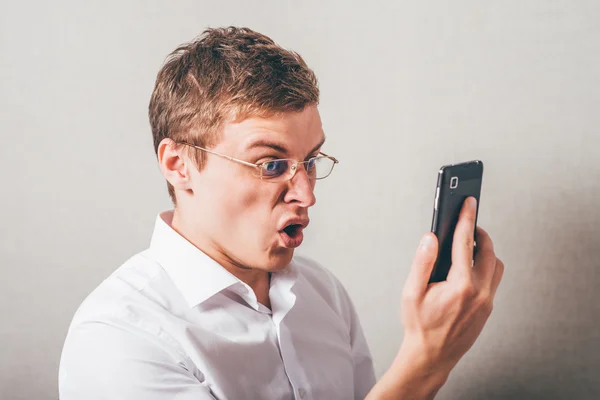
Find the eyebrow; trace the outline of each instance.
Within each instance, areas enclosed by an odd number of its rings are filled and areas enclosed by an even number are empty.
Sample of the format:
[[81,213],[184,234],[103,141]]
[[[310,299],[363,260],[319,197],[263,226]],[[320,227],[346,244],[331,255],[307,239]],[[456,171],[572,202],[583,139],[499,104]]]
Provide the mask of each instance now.
[[[257,140],[249,145],[245,150],[248,151],[254,148],[263,147],[270,148],[283,154],[287,155],[288,153],[287,149],[282,145],[277,143],[264,140]],[[309,154],[314,152],[318,149],[322,147],[325,142],[326,138],[324,137],[319,143],[319,144],[312,149]]]

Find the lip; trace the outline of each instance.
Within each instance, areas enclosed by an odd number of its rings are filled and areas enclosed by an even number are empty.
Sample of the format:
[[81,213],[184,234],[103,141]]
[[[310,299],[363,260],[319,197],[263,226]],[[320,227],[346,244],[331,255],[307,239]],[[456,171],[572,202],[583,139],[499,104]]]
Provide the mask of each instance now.
[[[294,238],[291,237],[284,232],[283,231],[279,232],[280,237],[283,243],[283,246],[287,248],[295,248],[300,246],[303,241],[303,234],[301,230],[296,233],[296,234]],[[297,228],[300,229],[304,229],[302,228]]]
[[[303,241],[303,230],[307,227],[310,222],[308,218],[296,217],[285,220],[280,226],[281,227],[278,232],[281,239],[284,247],[289,248],[295,248],[300,246]],[[293,238],[288,235],[284,230],[285,226],[286,227],[290,225],[300,225],[296,229],[296,233]]]
[[294,218],[285,219],[283,223],[279,225],[278,231],[281,232],[288,226],[291,225],[301,225],[301,230],[305,229],[309,224],[310,221],[308,217],[292,217]]

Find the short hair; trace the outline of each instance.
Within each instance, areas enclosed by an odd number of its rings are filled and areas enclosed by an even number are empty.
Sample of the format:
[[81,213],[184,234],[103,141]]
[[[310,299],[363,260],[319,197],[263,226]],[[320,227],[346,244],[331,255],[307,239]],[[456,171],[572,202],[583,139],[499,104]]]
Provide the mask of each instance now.
[[[248,28],[229,27],[207,29],[193,41],[181,45],[169,55],[158,73],[149,106],[149,116],[155,152],[158,152],[159,143],[166,137],[178,142],[185,141],[204,148],[216,145],[225,122],[238,122],[252,116],[267,117],[281,113],[302,111],[306,106],[319,104],[319,91],[316,76],[298,53],[282,48],[268,37]],[[202,152],[191,152],[190,156],[196,163],[199,170],[204,166],[206,155]],[[167,182],[169,194],[173,203],[177,205],[173,186]]]

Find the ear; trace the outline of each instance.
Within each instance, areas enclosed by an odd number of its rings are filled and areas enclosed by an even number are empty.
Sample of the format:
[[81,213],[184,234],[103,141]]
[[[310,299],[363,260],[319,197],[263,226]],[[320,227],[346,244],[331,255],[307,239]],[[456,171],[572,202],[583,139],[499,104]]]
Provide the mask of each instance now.
[[181,149],[172,139],[164,138],[159,145],[157,151],[159,166],[165,178],[175,189],[182,190],[189,190],[192,188],[191,183],[191,177],[189,173],[190,162],[189,158],[185,158]]

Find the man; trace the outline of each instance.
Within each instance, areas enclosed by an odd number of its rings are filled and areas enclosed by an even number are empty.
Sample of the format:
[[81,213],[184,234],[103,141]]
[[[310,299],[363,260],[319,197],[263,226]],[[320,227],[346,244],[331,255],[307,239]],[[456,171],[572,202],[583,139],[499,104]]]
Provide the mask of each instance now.
[[134,256],[107,279],[85,300],[73,319],[62,355],[59,377],[61,399],[199,400],[204,399],[432,399],[462,355],[471,347],[491,312],[493,298],[505,267],[495,256],[490,238],[481,228],[478,232],[479,251],[472,267],[475,206],[472,198],[465,202],[455,236],[453,265],[447,282],[427,285],[437,251],[436,237],[429,233],[423,237],[403,293],[402,317],[405,330],[404,342],[388,371],[376,383],[370,354],[356,313],[344,288],[332,274],[311,260],[292,256],[309,222],[308,209],[315,204],[314,185],[332,172],[337,160],[321,151],[325,140],[317,107],[319,96],[316,79],[299,54],[284,50],[267,37],[249,29],[207,29],[200,38],[173,51],[158,75],[148,111],[159,164],[176,208],[158,215],[149,249]]

